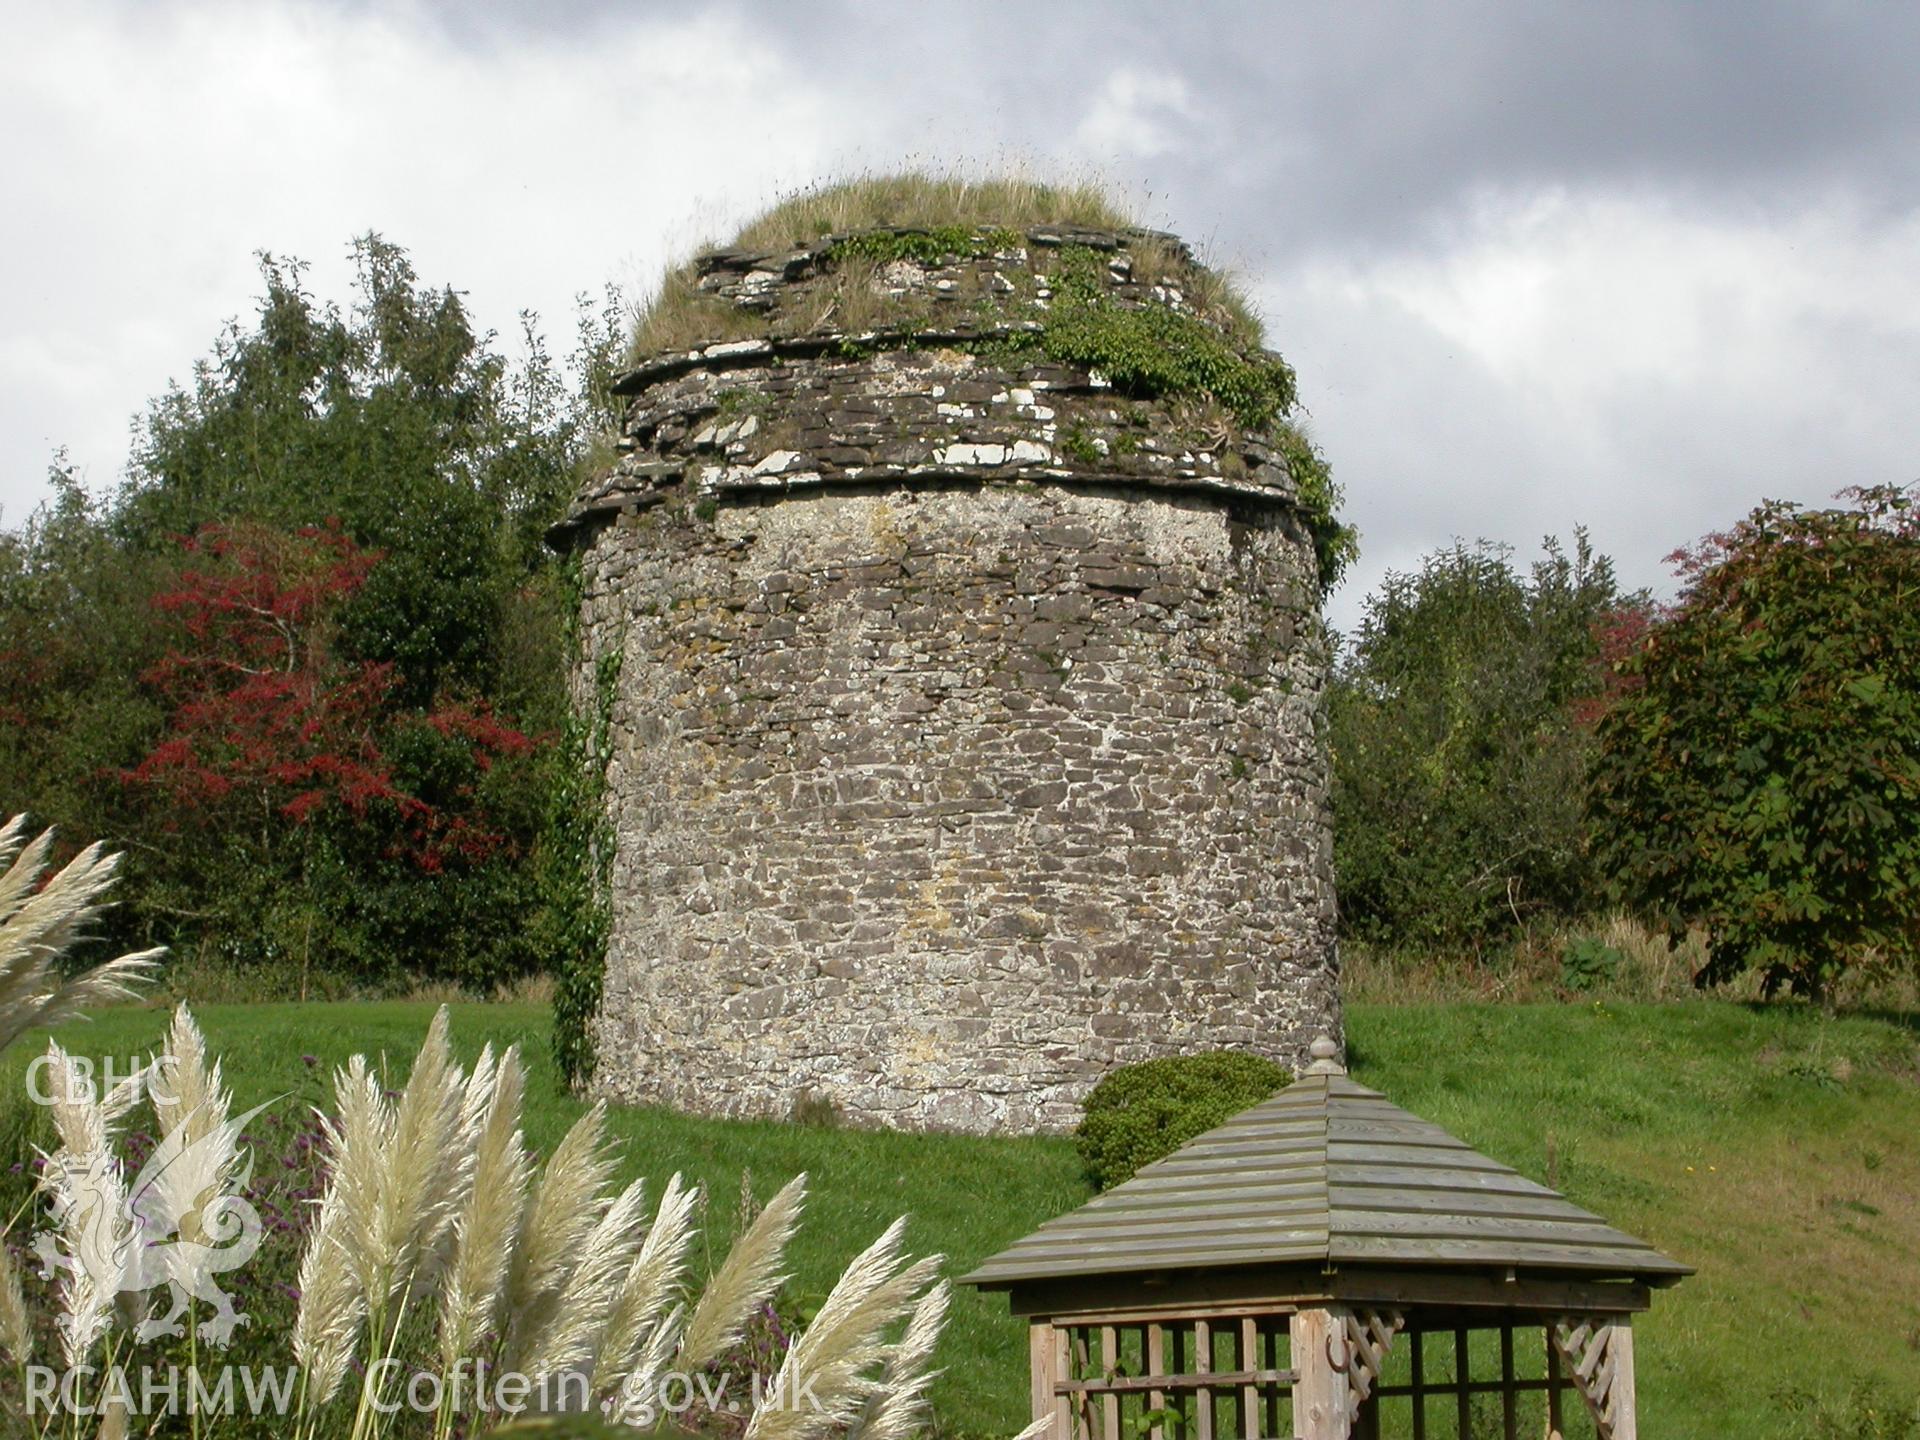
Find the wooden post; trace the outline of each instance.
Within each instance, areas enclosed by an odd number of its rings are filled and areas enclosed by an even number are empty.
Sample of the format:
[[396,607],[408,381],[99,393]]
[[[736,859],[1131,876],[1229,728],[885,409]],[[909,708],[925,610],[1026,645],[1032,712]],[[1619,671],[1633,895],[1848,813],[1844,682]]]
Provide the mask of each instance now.
[[[1147,1325],[1143,1333],[1145,1372],[1148,1377],[1157,1377],[1166,1374],[1163,1358],[1164,1327],[1156,1321]],[[1149,1390],[1148,1408],[1156,1413],[1166,1406],[1166,1392],[1158,1389]],[[1148,1440],[1164,1440],[1166,1431],[1157,1413],[1148,1431]]]
[[[1242,1385],[1240,1399],[1241,1413],[1240,1440],[1260,1440],[1262,1429],[1262,1405],[1259,1386],[1249,1382]],[[1239,1359],[1241,1371],[1251,1372],[1259,1368],[1259,1345],[1258,1322],[1248,1315],[1240,1320]]]
[[1636,1385],[1635,1379],[1633,1337],[1630,1317],[1620,1316],[1613,1320],[1611,1358],[1614,1372],[1611,1392],[1612,1440],[1637,1440]]
[[[1100,1328],[1103,1378],[1110,1383],[1119,1373],[1121,1362],[1120,1346],[1117,1328],[1108,1323]],[[1109,1391],[1101,1396],[1101,1426],[1098,1440],[1121,1440],[1120,1417],[1120,1400],[1116,1393]]]
[[[1194,1322],[1194,1346],[1193,1369],[1196,1375],[1208,1375],[1213,1370],[1213,1341],[1210,1320],[1199,1319]],[[1195,1392],[1197,1440],[1214,1440],[1214,1393],[1211,1387],[1203,1384]]]
[[1471,1378],[1471,1373],[1468,1332],[1465,1328],[1456,1328],[1455,1333],[1455,1360],[1457,1433],[1461,1440],[1468,1440],[1471,1428],[1471,1400],[1468,1386]]
[[1562,1406],[1562,1382],[1559,1355],[1553,1343],[1552,1330],[1549,1324],[1545,1336],[1545,1354],[1548,1414],[1548,1440],[1565,1440]]
[[1351,1411],[1346,1370],[1349,1362],[1344,1311],[1325,1309],[1301,1309],[1292,1314],[1290,1332],[1293,1367],[1297,1375],[1292,1398],[1295,1440],[1349,1440],[1351,1433]]
[[1061,1372],[1061,1354],[1065,1337],[1048,1320],[1034,1319],[1030,1326],[1031,1418],[1035,1421],[1050,1418],[1054,1421],[1048,1433],[1049,1440],[1072,1440],[1066,1422],[1068,1412],[1064,1399],[1056,1393],[1056,1384],[1065,1377]]

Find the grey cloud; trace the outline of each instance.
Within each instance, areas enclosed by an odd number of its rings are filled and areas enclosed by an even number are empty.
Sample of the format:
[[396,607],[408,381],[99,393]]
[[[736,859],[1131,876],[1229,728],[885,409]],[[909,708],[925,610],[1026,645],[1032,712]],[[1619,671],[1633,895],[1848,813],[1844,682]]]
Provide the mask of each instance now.
[[[1920,88],[1912,85],[1912,57],[1920,51],[1920,10],[1904,7],[1630,3],[1286,4],[975,0],[906,4],[884,0],[745,1],[713,7],[773,41],[808,79],[868,119],[877,144],[863,159],[882,163],[905,148],[928,160],[969,146],[1059,153],[1105,78],[1121,66],[1183,76],[1209,108],[1210,133],[1188,132],[1180,161],[1147,166],[1174,214],[1221,218],[1222,242],[1237,250],[1285,253],[1314,246],[1431,244],[1431,227],[1464,195],[1481,188],[1593,183],[1685,188],[1729,204],[1793,205],[1805,183],[1842,184],[1895,209],[1920,197]],[[451,42],[480,51],[532,43],[576,46],[588,62],[594,38],[625,17],[658,17],[679,7],[609,5],[603,0],[515,0],[435,10]]]
[[803,67],[855,103],[890,111],[989,112],[1006,134],[1058,138],[1106,73],[1122,64],[1180,73],[1217,108],[1220,126],[1207,155],[1189,155],[1173,182],[1192,210],[1256,221],[1285,247],[1340,243],[1419,243],[1432,215],[1475,187],[1597,182],[1688,187],[1736,203],[1791,204],[1796,186],[1841,182],[1899,205],[1920,192],[1920,88],[1911,83],[1911,59],[1920,49],[1920,11],[1892,7],[1624,4],[1443,5],[1059,4],[878,5],[841,3],[747,7],[755,24],[778,30]]
[[[1366,535],[1363,565],[1333,608],[1349,624],[1368,580],[1455,536],[1502,538],[1529,552],[1542,534],[1585,521],[1635,584],[1661,581],[1660,555],[1771,493],[1819,500],[1847,481],[1914,478],[1920,306],[1910,286],[1874,305],[1900,250],[1874,238],[1920,211],[1920,88],[1910,81],[1920,10],[1886,5],[1664,4],[896,3],[892,0],[741,0],[697,12],[712,20],[671,57],[672,92],[638,135],[615,126],[547,134],[550,118],[530,108],[525,123],[548,144],[590,154],[608,183],[600,194],[558,193],[549,173],[515,172],[494,226],[419,206],[408,224],[364,208],[379,190],[339,187],[362,211],[337,217],[335,236],[372,224],[416,248],[426,274],[476,288],[475,301],[502,315],[550,290],[594,289],[602,274],[552,275],[558,228],[575,262],[628,248],[651,267],[708,201],[730,218],[773,178],[941,160],[1104,162],[1118,179],[1150,193],[1149,213],[1255,279],[1276,345],[1298,366],[1315,425]],[[1613,197],[1731,231],[1781,231],[1809,215],[1838,218],[1807,233],[1843,258],[1851,302],[1822,309],[1775,293],[1790,256],[1742,273],[1732,307],[1768,312],[1767,324],[1728,331],[1725,343],[1780,351],[1783,361],[1730,380],[1710,348],[1683,374],[1639,361],[1636,333],[1600,334],[1606,365],[1550,349],[1561,400],[1545,400],[1373,282],[1395,266],[1448,264],[1488,244],[1481,211],[1551,193]],[[426,22],[482,88],[512,57],[537,52],[599,99],[568,120],[613,113],[612,98],[649,86],[634,34],[688,9],[593,0],[443,5]],[[155,349],[115,361],[116,394],[149,394],[201,350],[231,297],[184,329],[185,298],[211,294],[157,241],[138,322]],[[244,261],[300,203],[300,176],[263,183],[243,217],[258,233],[203,235],[194,255]],[[810,103],[756,126],[754,90],[724,87],[743,35],[776,57],[766,109],[802,93]],[[1165,150],[1124,125],[1081,131],[1121,72],[1147,82],[1142,111]],[[11,451],[39,456],[51,382],[34,381],[0,417]],[[73,274],[46,279],[85,291],[90,267],[111,268],[118,240],[105,224],[62,243]],[[453,124],[432,159],[464,163],[477,195],[497,157],[462,155]],[[649,190],[616,180],[638,157],[667,157],[670,186]],[[1301,277],[1317,263],[1347,267],[1353,294],[1317,289]],[[109,444],[65,432],[98,475],[111,469]],[[161,207],[143,219],[163,241],[195,223]],[[310,10],[383,20],[388,6],[356,1]],[[103,406],[93,434],[124,434],[118,405]],[[211,163],[185,146],[178,174]],[[475,105],[518,104],[518,97],[474,93]],[[713,176],[711,197],[685,177]],[[226,82],[210,62],[199,82]]]

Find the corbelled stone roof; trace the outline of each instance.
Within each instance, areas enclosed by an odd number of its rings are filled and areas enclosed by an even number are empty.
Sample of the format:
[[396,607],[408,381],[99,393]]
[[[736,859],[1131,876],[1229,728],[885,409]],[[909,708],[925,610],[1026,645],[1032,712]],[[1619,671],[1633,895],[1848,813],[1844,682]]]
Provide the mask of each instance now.
[[616,380],[614,392],[632,398],[614,465],[588,478],[549,538],[562,549],[581,533],[677,495],[748,497],[823,487],[1001,481],[1114,483],[1206,494],[1249,503],[1292,505],[1298,486],[1271,435],[1248,430],[1223,416],[1181,428],[1156,411],[1151,424],[1127,424],[1112,384],[1094,368],[1052,363],[1032,352],[1005,366],[990,359],[995,347],[1033,339],[1054,296],[1059,256],[1070,251],[1092,255],[1103,302],[1120,311],[1158,310],[1192,318],[1224,336],[1217,306],[1201,299],[1208,276],[1177,237],[1157,231],[1035,226],[1016,233],[983,228],[955,252],[906,254],[863,271],[853,292],[845,290],[845,247],[864,241],[882,245],[926,234],[906,227],[830,236],[783,251],[721,250],[696,258],[693,288],[712,328],[699,343],[650,353]]

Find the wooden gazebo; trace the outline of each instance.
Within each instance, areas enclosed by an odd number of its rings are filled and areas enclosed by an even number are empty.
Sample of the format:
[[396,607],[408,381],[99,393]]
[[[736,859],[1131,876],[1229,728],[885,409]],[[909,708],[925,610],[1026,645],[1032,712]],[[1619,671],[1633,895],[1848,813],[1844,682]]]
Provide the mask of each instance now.
[[1305,1074],[1292,1085],[993,1256],[964,1279],[979,1288],[1008,1290],[1013,1312],[1030,1320],[1033,1416],[1054,1421],[1047,1440],[1342,1440],[1346,1437],[1518,1437],[1525,1410],[1529,1435],[1593,1432],[1604,1440],[1636,1440],[1632,1316],[1649,1308],[1651,1291],[1692,1271],[1348,1078],[1332,1041],[1321,1037]]

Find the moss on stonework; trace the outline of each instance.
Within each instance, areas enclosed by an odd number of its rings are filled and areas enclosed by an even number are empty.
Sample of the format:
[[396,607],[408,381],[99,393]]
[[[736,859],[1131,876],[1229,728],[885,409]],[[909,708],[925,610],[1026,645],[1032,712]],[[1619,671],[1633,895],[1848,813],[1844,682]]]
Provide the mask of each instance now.
[[1042,316],[1039,344],[1050,359],[1099,370],[1122,392],[1174,398],[1207,398],[1217,401],[1249,429],[1265,429],[1294,404],[1295,374],[1284,361],[1265,352],[1244,356],[1203,319],[1156,301],[1135,308],[1113,299],[1103,279],[1100,255],[1084,247],[1068,246],[1061,251],[1053,300]]
[[1093,465],[1102,458],[1104,452],[1096,443],[1084,424],[1076,421],[1068,425],[1060,434],[1058,445],[1061,452],[1069,458],[1083,464]]
[[762,414],[770,408],[772,397],[765,391],[756,387],[731,387],[719,391],[714,398],[714,419],[719,422],[725,422],[749,414]]
[[[699,289],[692,266],[675,269],[635,336],[635,354],[755,336],[822,335],[838,358],[851,360],[914,346],[913,331],[960,320],[993,334],[955,347],[1010,370],[1042,360],[1099,373],[1123,396],[1160,401],[1219,420],[1192,444],[1222,453],[1222,471],[1246,469],[1226,432],[1234,425],[1251,436],[1270,438],[1292,475],[1300,514],[1311,533],[1322,590],[1334,585],[1356,554],[1356,533],[1337,518],[1340,494],[1326,461],[1291,417],[1297,406],[1296,374],[1284,360],[1263,348],[1251,308],[1227,279],[1193,262],[1184,247],[1170,238],[1127,229],[1128,218],[1084,188],[908,175],[870,178],[804,191],[744,227],[733,244],[746,250],[815,244],[824,235],[841,235],[824,257],[824,270],[771,313]],[[1082,245],[1032,249],[1028,265],[1010,266],[1012,279],[990,283],[977,264],[942,294],[883,283],[882,268],[903,261],[930,268],[951,260],[974,261],[1027,245],[1026,231],[1039,226],[1086,227],[1121,236],[1116,256]],[[1058,441],[1061,453],[1084,464],[1137,451],[1138,441],[1120,431],[1106,436],[1075,424]],[[1113,276],[1130,277],[1125,301],[1113,291]]]
[[[1052,304],[1041,313],[1041,330],[1027,338],[1013,337],[1012,346],[1035,346],[1050,359],[1099,371],[1120,391],[1168,399],[1214,401],[1249,431],[1271,434],[1295,482],[1297,503],[1312,535],[1321,588],[1331,589],[1357,554],[1357,532],[1337,519],[1341,494],[1327,461],[1287,415],[1297,404],[1295,373],[1282,359],[1263,351],[1248,356],[1235,349],[1220,332],[1197,317],[1157,302],[1130,308],[1113,299],[1102,280],[1100,255],[1083,247],[1067,247],[1062,251]],[[1068,454],[1090,459],[1074,449],[1069,436]],[[1082,437],[1085,452],[1095,448]]]
[[883,264],[904,260],[934,265],[949,257],[974,258],[990,255],[1023,244],[1023,236],[1002,226],[985,229],[958,224],[940,226],[925,230],[879,230],[852,236],[834,245],[828,257],[836,265],[856,258]]

